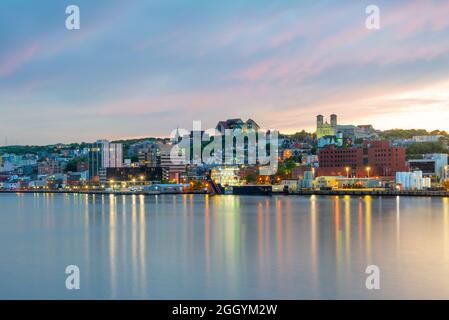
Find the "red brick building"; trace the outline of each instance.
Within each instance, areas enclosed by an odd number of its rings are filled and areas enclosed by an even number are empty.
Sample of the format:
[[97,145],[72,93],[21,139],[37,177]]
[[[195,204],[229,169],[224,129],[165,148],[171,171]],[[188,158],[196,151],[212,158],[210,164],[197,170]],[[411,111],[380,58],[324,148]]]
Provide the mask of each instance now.
[[393,177],[397,171],[409,171],[406,163],[405,148],[399,147],[392,147],[388,141],[366,141],[362,147],[338,148],[332,145],[326,147],[320,150],[318,155],[319,159],[319,163],[318,176],[345,176],[366,177],[368,176],[373,177],[377,176],[384,177]]
[[303,179],[305,171],[312,171],[314,167],[305,165],[301,165],[296,167],[295,166],[292,170],[291,177],[293,179]]

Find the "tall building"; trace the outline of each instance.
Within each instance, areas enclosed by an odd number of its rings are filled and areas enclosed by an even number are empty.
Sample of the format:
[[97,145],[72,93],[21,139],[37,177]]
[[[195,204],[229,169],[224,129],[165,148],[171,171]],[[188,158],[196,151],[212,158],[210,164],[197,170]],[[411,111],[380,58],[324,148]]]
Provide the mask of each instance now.
[[104,140],[100,142],[102,147],[101,146],[102,158],[102,167],[105,168],[118,168],[123,167],[123,148],[121,143],[111,143],[106,140]]
[[156,167],[160,166],[160,144],[156,143],[151,144],[153,145],[149,145],[142,148],[138,149],[137,154],[140,166],[141,165],[142,165],[150,167]]
[[319,161],[318,176],[342,176],[365,177],[381,176],[384,177],[394,177],[397,172],[408,171],[408,167],[406,161],[405,148],[399,147],[392,147],[389,141],[372,141],[364,143],[363,147],[336,148],[335,146],[331,145],[320,150],[318,155]]
[[179,183],[181,180],[181,176],[185,174],[186,172],[187,161],[186,156],[181,153],[176,154],[176,153],[172,154],[172,150],[173,146],[169,144],[163,144],[159,146],[160,158],[160,165],[162,168],[162,175],[164,180],[174,180]]
[[105,174],[105,168],[119,168],[123,167],[123,148],[121,143],[112,143],[106,140],[100,140],[90,146],[88,154],[89,179],[94,180]]
[[101,146],[98,144],[92,144],[88,149],[88,162],[89,180],[93,180],[99,177],[99,172],[101,168],[102,164],[101,157]]

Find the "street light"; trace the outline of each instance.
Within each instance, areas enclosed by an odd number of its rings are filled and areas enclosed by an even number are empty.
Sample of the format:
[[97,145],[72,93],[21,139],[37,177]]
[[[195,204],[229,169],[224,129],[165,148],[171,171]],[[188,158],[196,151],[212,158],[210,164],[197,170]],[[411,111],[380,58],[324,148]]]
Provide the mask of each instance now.
[[366,167],[367,175],[368,179],[370,177],[370,173],[371,167],[367,166],[369,167]]
[[349,172],[350,168],[348,167],[345,168],[347,175],[348,180],[349,178]]

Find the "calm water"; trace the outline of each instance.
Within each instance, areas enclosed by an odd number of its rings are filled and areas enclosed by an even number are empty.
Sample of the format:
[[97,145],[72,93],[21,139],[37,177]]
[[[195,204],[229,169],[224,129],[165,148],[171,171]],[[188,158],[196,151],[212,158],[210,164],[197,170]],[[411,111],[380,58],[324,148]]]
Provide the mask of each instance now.
[[[449,198],[306,197],[288,196],[258,197],[169,195],[144,197],[140,196],[34,195],[0,194],[0,298],[64,298],[215,299],[392,298],[449,298]],[[65,266],[73,264],[79,266],[81,274],[81,289],[68,291],[65,287]],[[365,267],[371,264],[379,266],[381,274],[381,290],[365,289]]]

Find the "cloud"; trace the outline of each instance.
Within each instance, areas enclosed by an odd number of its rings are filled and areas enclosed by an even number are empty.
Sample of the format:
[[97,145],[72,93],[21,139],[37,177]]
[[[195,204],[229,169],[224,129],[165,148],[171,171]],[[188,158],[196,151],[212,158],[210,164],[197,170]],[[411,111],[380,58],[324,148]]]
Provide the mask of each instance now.
[[[316,113],[339,113],[343,122],[388,124],[387,115],[400,120],[411,110],[425,119],[431,120],[423,113],[425,106],[439,110],[441,119],[446,118],[444,99],[432,97],[436,91],[424,96],[395,99],[385,97],[399,93],[409,93],[441,82],[449,65],[449,1],[378,1],[381,11],[381,29],[373,32],[365,28],[365,2],[263,2],[240,2],[235,1],[190,5],[178,3],[174,5],[156,2],[129,5],[127,1],[116,5],[91,5],[89,1],[81,4],[81,30],[74,32],[58,29],[51,23],[44,28],[35,22],[33,32],[26,33],[26,27],[10,25],[8,30],[15,34],[4,44],[10,50],[4,52],[0,61],[0,107],[2,112],[9,112],[13,108],[27,114],[27,118],[18,114],[15,121],[1,125],[8,135],[23,135],[36,119],[48,122],[48,130],[59,130],[58,122],[63,120],[65,129],[59,133],[67,137],[69,132],[76,133],[80,128],[89,127],[89,135],[107,135],[108,130],[117,135],[164,133],[179,123],[198,119],[214,125],[217,120],[234,117],[251,117],[264,126],[293,131],[313,128]],[[429,121],[429,125],[445,125],[440,122]],[[36,139],[41,135],[37,129],[34,134]],[[422,120],[414,117],[417,126]]]
[[8,76],[9,75],[33,59],[39,51],[40,45],[35,41],[31,41],[23,46],[19,51],[13,52],[8,53],[5,57],[0,60],[0,77]]

